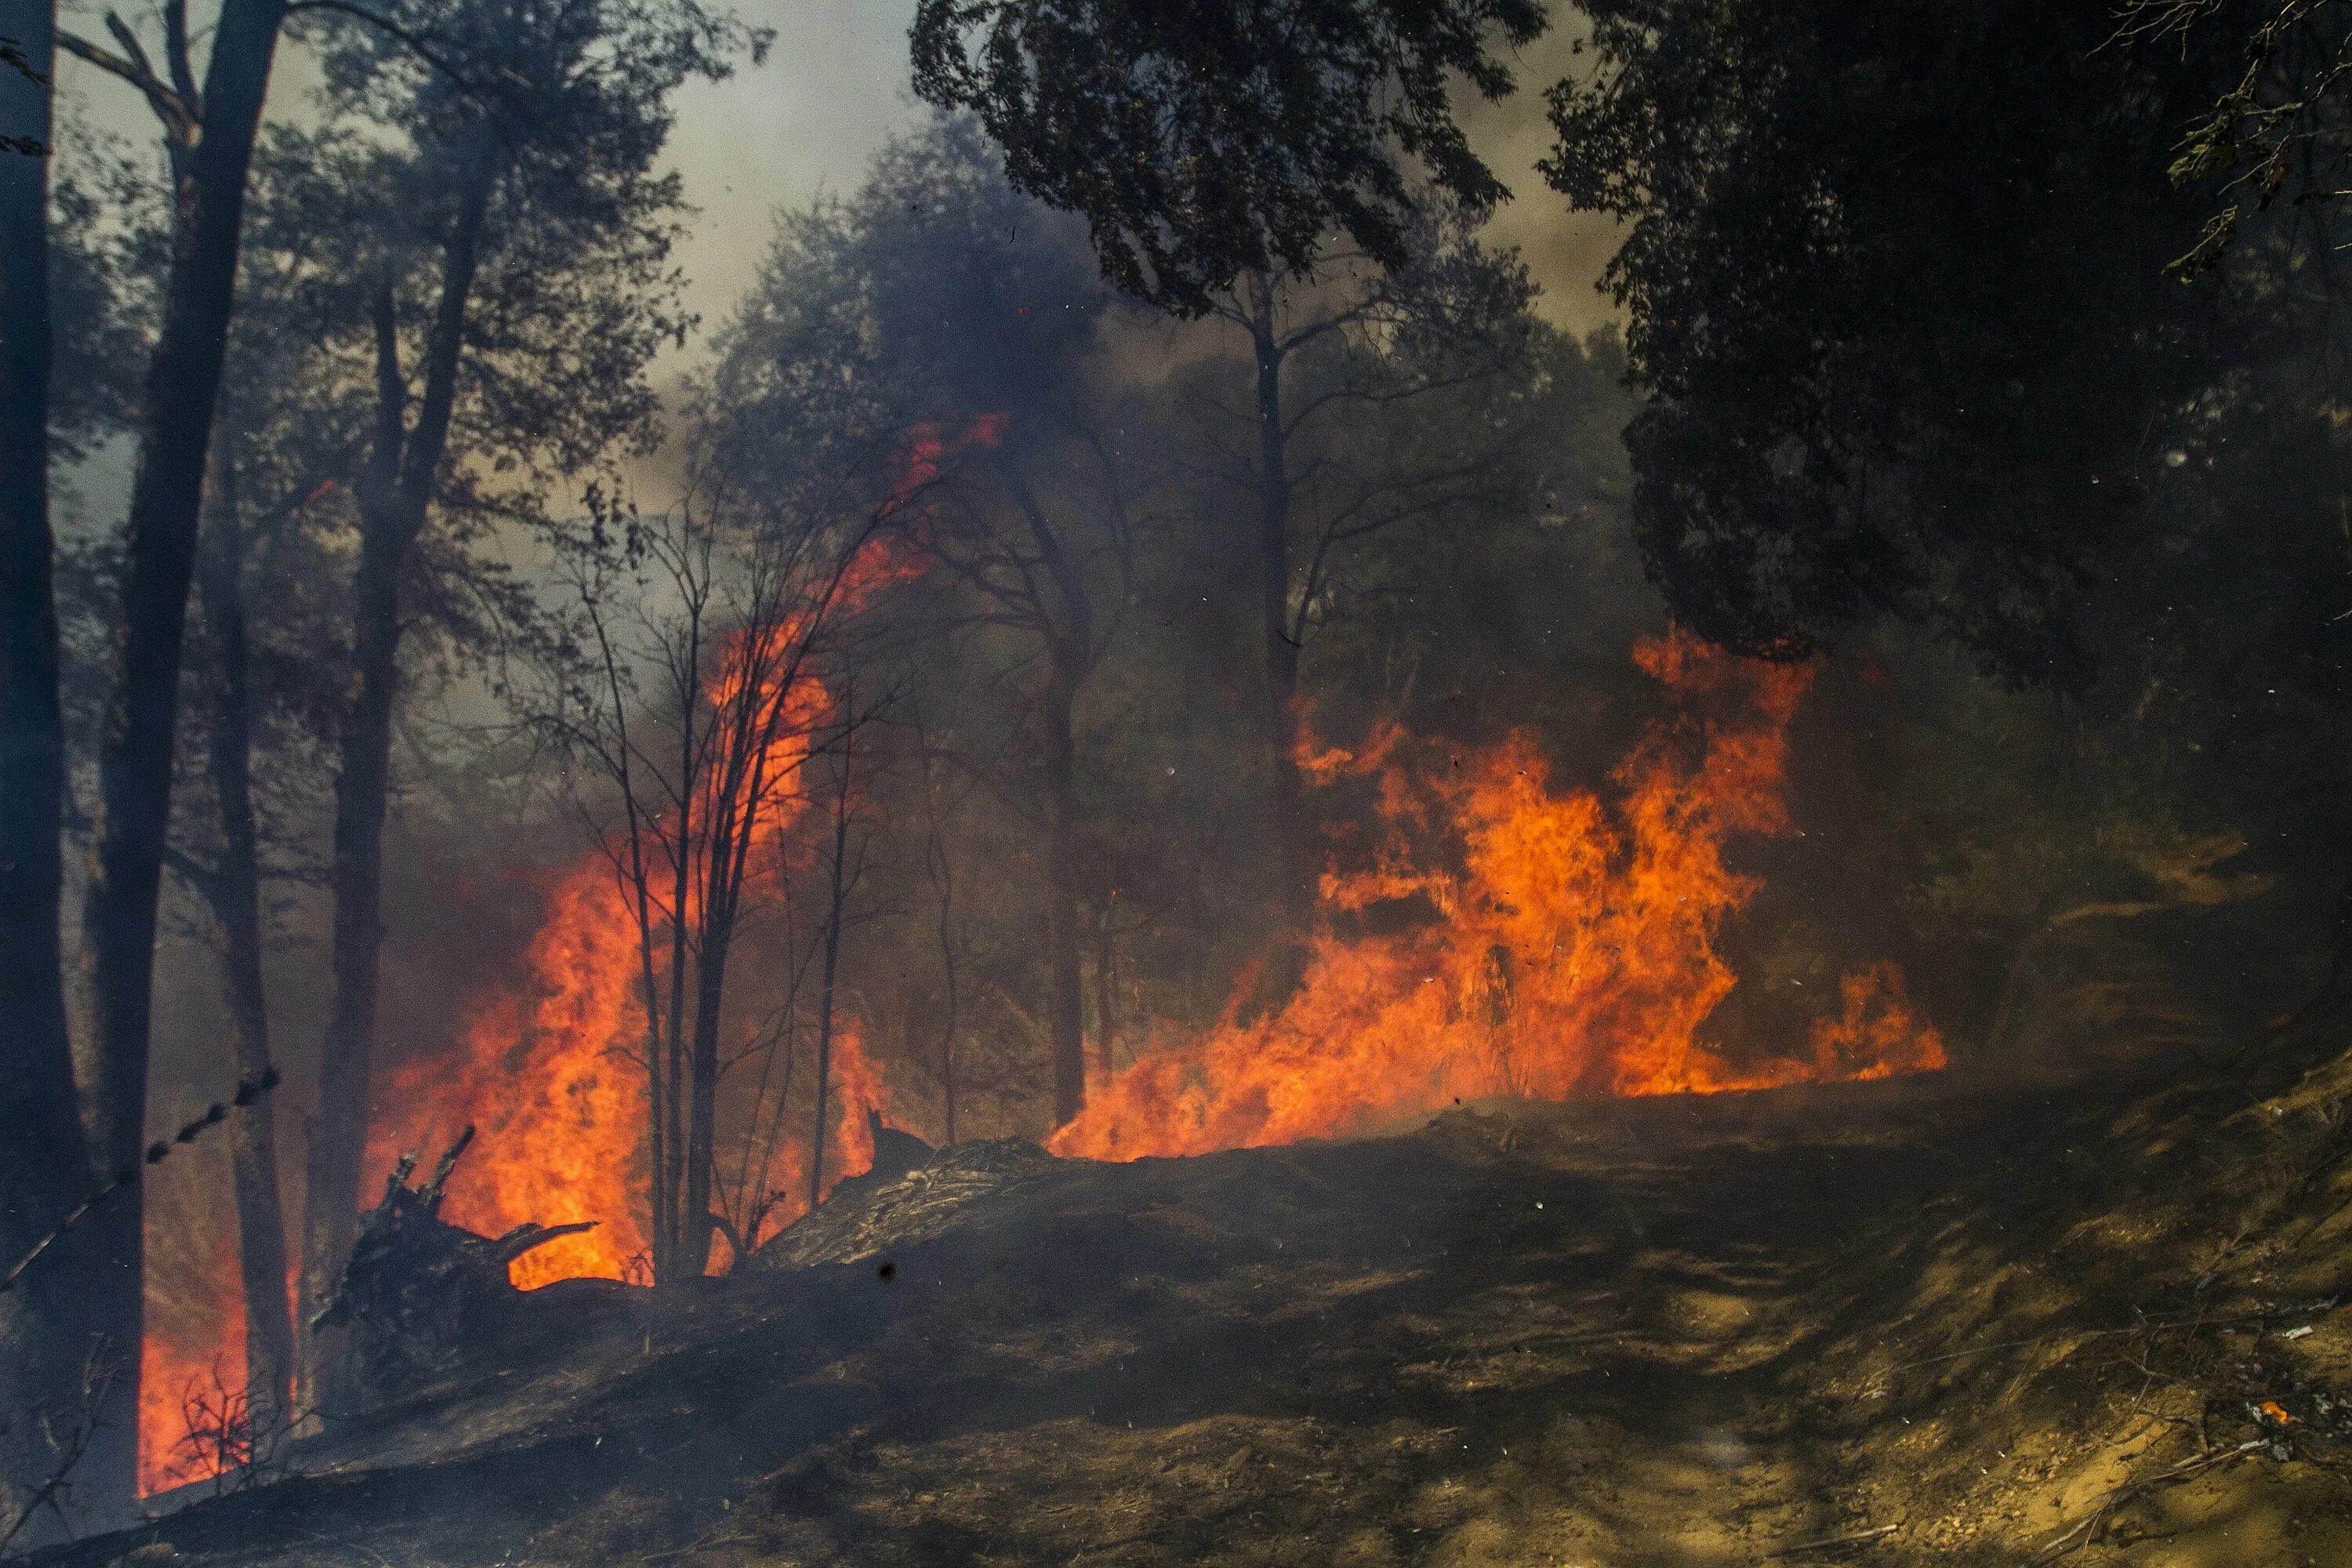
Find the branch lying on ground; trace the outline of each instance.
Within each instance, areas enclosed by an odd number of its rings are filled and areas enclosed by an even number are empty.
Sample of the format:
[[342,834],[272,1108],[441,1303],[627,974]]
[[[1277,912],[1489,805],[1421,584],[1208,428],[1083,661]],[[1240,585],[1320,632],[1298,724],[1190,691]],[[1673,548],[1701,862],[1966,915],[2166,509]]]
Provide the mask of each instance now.
[[2259,1309],[2225,1317],[2195,1317],[2177,1319],[2149,1319],[2126,1326],[2081,1330],[2058,1330],[2027,1338],[1993,1342],[1896,1364],[1875,1375],[1873,1384],[1884,1387],[1885,1380],[1905,1371],[2000,1350],[2027,1347],[2061,1341],[2081,1342],[2157,1331],[2211,1331],[2328,1312],[2344,1304],[2341,1296],[2332,1295],[2314,1300],[2285,1306]]
[[2185,1460],[2154,1475],[2128,1482],[2110,1492],[2093,1510],[2043,1546],[2032,1561],[2037,1564],[2050,1563],[2092,1542],[2119,1509],[2142,1496],[2198,1473],[2267,1448],[2270,1440],[2258,1437],[2227,1449]]
[[1782,1557],[1804,1551],[1828,1549],[1872,1542],[1895,1534],[1902,1528],[1899,1524],[1889,1524],[1843,1534],[1809,1541],[1776,1549],[1765,1554],[1768,1559]]

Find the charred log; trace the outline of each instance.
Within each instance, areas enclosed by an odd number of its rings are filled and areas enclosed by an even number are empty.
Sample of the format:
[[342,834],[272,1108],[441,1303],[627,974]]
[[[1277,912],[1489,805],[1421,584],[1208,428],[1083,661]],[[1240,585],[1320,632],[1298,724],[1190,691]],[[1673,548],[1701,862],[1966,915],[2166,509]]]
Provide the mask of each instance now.
[[[886,1144],[877,1137],[877,1167],[867,1174],[838,1183],[824,1204],[777,1235],[751,1256],[751,1266],[759,1270],[856,1261],[940,1235],[961,1221],[972,1206],[1055,1169],[1058,1162],[1040,1146],[1017,1137],[969,1142],[931,1152],[911,1169],[883,1176]],[[924,1146],[917,1138],[885,1128],[900,1151]]]
[[419,1393],[463,1371],[472,1347],[496,1342],[525,1295],[509,1279],[509,1264],[549,1240],[593,1228],[593,1221],[549,1226],[528,1222],[493,1238],[446,1223],[437,1216],[446,1182],[475,1133],[469,1125],[446,1152],[424,1184],[410,1186],[418,1154],[412,1150],[394,1164],[380,1204],[362,1217],[355,1245],[329,1302],[311,1322],[313,1330],[342,1326],[349,1331],[345,1350],[331,1378],[327,1414],[345,1415],[383,1406]]

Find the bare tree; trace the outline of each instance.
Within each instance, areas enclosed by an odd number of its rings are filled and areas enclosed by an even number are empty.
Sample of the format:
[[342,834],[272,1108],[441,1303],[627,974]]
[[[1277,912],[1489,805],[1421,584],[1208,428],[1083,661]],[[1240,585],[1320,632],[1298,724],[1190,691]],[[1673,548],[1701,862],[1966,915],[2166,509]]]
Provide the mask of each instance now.
[[1080,921],[1080,807],[1076,786],[1076,711],[1080,694],[1111,645],[1134,569],[1136,521],[1128,493],[1132,480],[1110,443],[1094,427],[1040,419],[973,447],[949,468],[949,499],[919,534],[928,550],[974,596],[973,622],[1014,633],[1031,643],[1038,672],[1031,690],[1034,754],[1040,778],[1045,856],[1046,1032],[1053,1073],[1055,1125],[1076,1117],[1085,1097],[1084,1016]]
[[[1399,413],[1499,369],[1517,346],[1531,288],[1515,257],[1486,254],[1460,221],[1423,213],[1408,227],[1405,257],[1388,268],[1345,248],[1327,253],[1311,273],[1286,276],[1254,271],[1215,300],[1209,314],[1243,332],[1250,347],[1246,397],[1217,386],[1202,400],[1223,427],[1248,432],[1239,442],[1219,439],[1211,478],[1246,499],[1253,520],[1264,671],[1264,723],[1274,783],[1280,900],[1294,933],[1305,931],[1316,883],[1298,754],[1300,655],[1349,548],[1385,528],[1438,513],[1492,489],[1492,454],[1464,449],[1434,454],[1394,443],[1376,415]],[[1288,971],[1269,979],[1284,992],[1296,979]]]
[[[805,805],[804,764],[839,713],[818,677],[844,622],[895,574],[886,540],[877,537],[889,504],[857,514],[832,505],[786,516],[706,474],[673,513],[623,524],[624,541],[573,556],[581,667],[545,721],[560,744],[594,765],[614,797],[596,828],[637,938],[651,1157],[654,1278],[661,1282],[698,1276],[706,1268],[712,1230],[727,1224],[714,1203],[717,1100],[730,954],[748,920],[785,893],[772,844]],[[838,906],[827,924],[829,951],[838,956]],[[818,1073],[824,1073],[828,1040],[820,1035]]]

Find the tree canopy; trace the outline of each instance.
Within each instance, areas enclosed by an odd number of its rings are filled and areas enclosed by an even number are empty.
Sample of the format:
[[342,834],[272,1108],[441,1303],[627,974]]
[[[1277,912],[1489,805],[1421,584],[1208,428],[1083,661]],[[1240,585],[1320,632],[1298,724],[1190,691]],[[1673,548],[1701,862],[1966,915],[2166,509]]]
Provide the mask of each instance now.
[[1401,260],[1421,180],[1477,212],[1488,210],[1510,193],[1468,144],[1450,98],[1457,81],[1489,100],[1508,95],[1514,81],[1493,47],[1521,47],[1544,33],[1549,16],[1538,0],[922,0],[910,36],[916,91],[931,104],[977,112],[1020,190],[1087,218],[1105,274],[1123,289],[1166,309],[1197,316],[1245,271],[1305,273],[1336,232],[1384,265]]

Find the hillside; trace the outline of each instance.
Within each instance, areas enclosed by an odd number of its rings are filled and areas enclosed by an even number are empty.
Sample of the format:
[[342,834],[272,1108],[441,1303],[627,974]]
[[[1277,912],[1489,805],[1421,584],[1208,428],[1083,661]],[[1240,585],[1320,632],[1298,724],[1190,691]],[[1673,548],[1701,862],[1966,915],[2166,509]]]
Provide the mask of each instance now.
[[577,1281],[534,1296],[529,1341],[473,1383],[308,1447],[287,1476],[50,1558],[55,1563],[403,1564],[1365,1564],[2021,1563],[2051,1548],[2084,1564],[2320,1564],[2352,1561],[2352,1311],[2332,1310],[2352,1208],[2352,1008],[2329,1003],[2231,1063],[2158,1081],[2023,1092],[1921,1080],[1571,1105],[1471,1104],[1391,1138],[1115,1164],[1051,1160],[1014,1144],[965,1145],[903,1181],[837,1199],[729,1279],[663,1294]]

